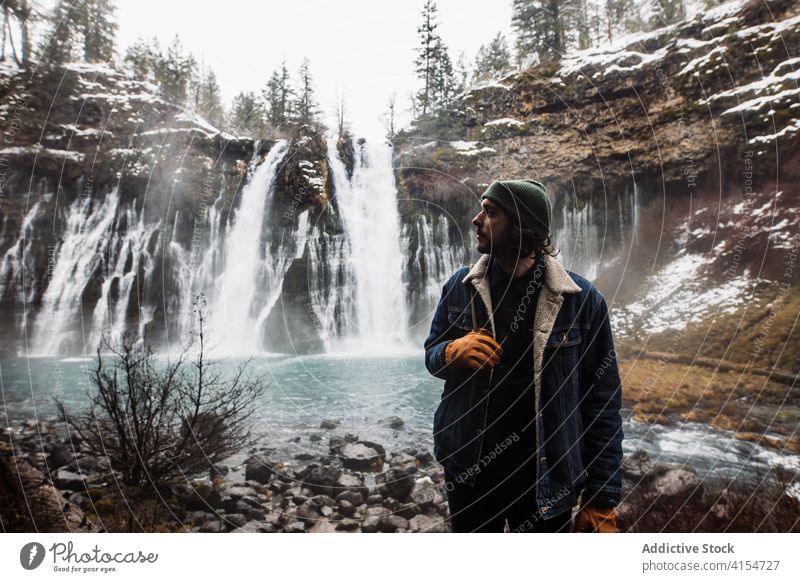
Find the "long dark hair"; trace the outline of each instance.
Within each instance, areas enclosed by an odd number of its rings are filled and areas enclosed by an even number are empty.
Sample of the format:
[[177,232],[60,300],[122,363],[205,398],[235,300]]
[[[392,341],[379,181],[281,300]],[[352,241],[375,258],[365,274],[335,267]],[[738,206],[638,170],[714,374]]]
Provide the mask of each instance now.
[[560,252],[552,242],[549,236],[542,237],[532,229],[521,227],[518,222],[513,225],[513,230],[515,242],[515,247],[520,249],[521,256],[530,256],[534,254],[538,255],[543,254],[555,257]]

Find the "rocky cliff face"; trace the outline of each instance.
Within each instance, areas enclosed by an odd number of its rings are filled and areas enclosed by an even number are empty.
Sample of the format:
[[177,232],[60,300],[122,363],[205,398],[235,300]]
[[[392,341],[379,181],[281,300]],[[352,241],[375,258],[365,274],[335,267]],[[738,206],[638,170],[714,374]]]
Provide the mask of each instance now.
[[710,317],[722,306],[727,314],[753,306],[752,296],[777,298],[777,285],[785,283],[796,297],[798,276],[786,272],[797,253],[800,107],[797,67],[800,63],[800,8],[795,1],[777,0],[773,2],[731,2],[682,24],[618,40],[614,45],[573,54],[558,64],[524,70],[468,92],[459,111],[450,112],[446,126],[420,122],[418,128],[399,136],[396,161],[402,193],[417,202],[406,214],[450,215],[451,228],[470,242],[470,218],[477,212],[480,194],[492,180],[529,177],[544,181],[553,200],[556,241],[568,267],[593,279],[618,311],[621,340],[637,328],[650,336]]
[[[34,343],[61,353],[81,353],[84,343],[91,346],[89,329],[136,330],[157,344],[173,339],[185,329],[193,293],[206,290],[195,272],[207,270],[206,279],[223,268],[225,234],[246,184],[276,142],[257,142],[220,131],[192,113],[164,99],[152,85],[131,78],[107,66],[72,63],[64,73],[63,90],[47,93],[22,70],[0,69],[0,126],[5,131],[0,151],[0,320],[8,333],[1,351],[11,355],[23,349],[21,329],[26,326],[41,339]],[[301,133],[290,144],[275,177],[268,225],[277,245],[285,230],[295,230],[302,211],[320,212],[325,209],[330,193],[324,138]],[[46,295],[55,275],[71,305]],[[48,310],[66,318],[58,323],[41,321],[40,315]]]

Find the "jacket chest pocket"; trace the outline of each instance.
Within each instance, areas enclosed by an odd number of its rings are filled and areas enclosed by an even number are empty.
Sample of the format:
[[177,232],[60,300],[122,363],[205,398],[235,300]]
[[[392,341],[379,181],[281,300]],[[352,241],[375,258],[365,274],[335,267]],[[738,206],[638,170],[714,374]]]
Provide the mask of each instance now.
[[450,307],[448,310],[448,323],[457,334],[459,331],[467,332],[473,330],[473,321],[471,311],[469,307],[465,308]]
[[564,384],[571,379],[575,379],[575,388],[577,388],[578,368],[582,338],[581,329],[576,326],[552,330],[545,345],[545,349],[543,366],[552,368],[556,373],[560,384]]

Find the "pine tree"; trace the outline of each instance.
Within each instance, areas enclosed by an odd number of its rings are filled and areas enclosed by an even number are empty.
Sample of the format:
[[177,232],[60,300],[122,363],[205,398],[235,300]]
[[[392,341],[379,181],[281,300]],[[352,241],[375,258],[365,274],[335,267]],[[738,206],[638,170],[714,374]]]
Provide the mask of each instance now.
[[504,34],[498,33],[488,46],[484,45],[480,47],[476,56],[474,72],[474,77],[475,81],[485,81],[502,75],[510,71],[512,67],[511,62],[511,56]]
[[422,115],[426,114],[433,101],[433,87],[436,74],[438,54],[441,41],[436,30],[439,25],[437,18],[438,9],[433,0],[426,0],[422,14],[423,21],[417,30],[421,44],[416,50],[418,54],[415,64],[415,71],[423,83],[423,87],[418,93],[416,99],[416,106],[421,108]]
[[76,2],[75,4],[80,13],[81,25],[81,30],[84,40],[84,57],[87,62],[108,62],[113,60],[115,51],[116,37],[118,26],[114,19],[114,6],[110,0],[83,0],[83,2]]
[[686,18],[686,8],[684,0],[653,0],[653,5],[654,11],[650,20],[650,26],[653,28],[658,28],[679,22]]
[[267,84],[266,88],[262,90],[262,99],[264,103],[266,111],[266,117],[268,121],[273,127],[278,128],[284,127],[289,121],[291,114],[291,100],[294,95],[290,82],[289,72],[285,60],[280,69],[273,72]]
[[186,103],[189,87],[192,79],[192,75],[196,74],[196,61],[192,54],[185,55],[180,39],[176,33],[170,46],[167,51],[167,55],[160,62],[156,72],[161,89],[165,97],[173,102],[181,105]]
[[227,125],[234,133],[249,135],[256,138],[262,137],[265,130],[263,120],[263,110],[260,101],[253,92],[240,92],[233,100]]
[[156,83],[161,60],[161,51],[158,39],[154,37],[149,41],[139,35],[134,43],[127,50],[123,60],[126,65],[136,78]]
[[550,60],[560,53],[561,39],[559,21],[550,11],[548,5],[554,3],[557,10],[559,4],[557,0],[512,0],[512,27],[516,34],[515,45],[517,61],[520,66],[528,65],[532,60],[540,62]]
[[197,112],[204,118],[217,128],[221,128],[224,124],[224,109],[219,86],[216,79],[215,73],[210,69],[202,77],[199,90],[199,96],[197,108]]
[[643,24],[641,18],[639,7],[634,0],[605,0],[605,8],[606,30],[607,38],[610,43],[615,37],[623,35],[627,33],[639,31],[643,29]]
[[38,52],[42,65],[47,67],[56,68],[74,60],[77,56],[74,32],[80,29],[80,13],[72,8],[73,1],[69,0],[60,0],[55,6],[49,18],[50,22],[50,30],[43,36],[41,45]]
[[469,88],[469,80],[472,73],[465,52],[461,51],[455,65],[454,74],[455,84],[455,93],[460,94],[466,92]]
[[432,99],[431,104],[434,111],[448,106],[455,94],[456,84],[452,62],[447,48],[439,38],[434,54],[435,56],[431,89],[432,93]]
[[298,72],[298,85],[296,97],[293,104],[293,121],[298,126],[306,125],[315,129],[319,124],[318,116],[319,114],[319,107],[315,99],[315,93],[310,68],[310,61],[305,57]]

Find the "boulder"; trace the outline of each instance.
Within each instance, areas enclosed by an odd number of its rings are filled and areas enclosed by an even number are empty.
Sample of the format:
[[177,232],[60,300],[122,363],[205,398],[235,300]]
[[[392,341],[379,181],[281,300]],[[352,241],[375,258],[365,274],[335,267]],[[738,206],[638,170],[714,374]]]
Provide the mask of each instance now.
[[380,471],[383,465],[383,460],[379,452],[375,449],[361,442],[345,444],[340,450],[339,454],[344,466],[351,469],[369,471]]
[[246,460],[245,477],[246,480],[253,480],[263,484],[267,484],[275,473],[276,475],[274,463],[264,456],[255,455]]
[[702,487],[702,482],[694,470],[688,470],[684,468],[677,468],[669,470],[653,480],[653,489],[660,495],[675,497],[681,497],[690,495]]
[[395,415],[393,415],[386,418],[379,420],[377,424],[387,426],[392,429],[400,429],[404,426],[404,422],[402,418]]

